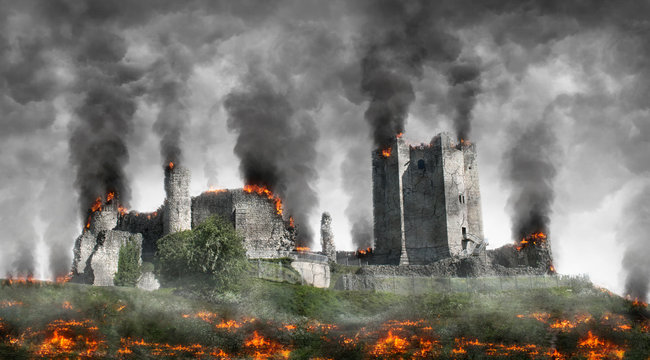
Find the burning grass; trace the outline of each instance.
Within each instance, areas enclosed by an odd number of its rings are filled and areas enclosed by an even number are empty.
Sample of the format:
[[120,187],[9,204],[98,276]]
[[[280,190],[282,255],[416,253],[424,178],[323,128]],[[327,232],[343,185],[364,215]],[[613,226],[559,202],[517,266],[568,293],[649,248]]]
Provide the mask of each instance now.
[[566,359],[575,358],[598,359],[648,358],[650,340],[648,311],[616,296],[586,287],[508,291],[485,294],[471,293],[435,293],[405,296],[391,294],[356,292],[337,292],[296,285],[255,280],[239,293],[225,294],[209,302],[174,295],[169,288],[149,293],[129,288],[100,288],[71,284],[17,284],[3,288],[0,294],[0,358],[25,357],[209,358],[226,359],[248,358],[263,359],[308,358],[332,359],[343,358],[358,359],[499,358]]

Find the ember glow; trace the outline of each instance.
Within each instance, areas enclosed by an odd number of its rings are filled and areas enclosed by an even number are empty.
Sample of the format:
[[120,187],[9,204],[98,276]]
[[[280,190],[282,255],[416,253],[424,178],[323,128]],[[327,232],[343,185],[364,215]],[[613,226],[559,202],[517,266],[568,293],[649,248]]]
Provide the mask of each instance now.
[[364,257],[373,253],[373,249],[370,247],[363,249],[359,249],[355,251],[355,256],[360,257]]
[[[105,196],[105,202],[101,196],[96,198],[94,202],[90,206],[88,211],[89,213],[87,221],[85,226],[85,230],[90,228],[91,221],[94,213],[102,210],[104,206],[109,204],[113,202],[116,198],[116,192],[108,192]],[[127,215],[128,211],[125,207],[118,203],[117,210],[122,216]]]
[[206,193],[210,193],[215,194],[224,193],[228,191],[225,189],[220,189],[212,187],[208,187],[210,188],[204,192]]
[[248,193],[255,193],[261,196],[263,196],[273,201],[275,205],[276,212],[279,216],[283,214],[283,205],[281,199],[267,188],[268,187],[263,186],[253,185],[245,185],[243,190]]
[[388,158],[391,156],[392,149],[391,147],[387,147],[389,148],[382,149],[381,153],[383,157]]
[[545,243],[547,239],[547,235],[545,233],[541,232],[537,232],[522,238],[516,246],[517,250],[521,250],[526,247],[529,246],[536,246]]

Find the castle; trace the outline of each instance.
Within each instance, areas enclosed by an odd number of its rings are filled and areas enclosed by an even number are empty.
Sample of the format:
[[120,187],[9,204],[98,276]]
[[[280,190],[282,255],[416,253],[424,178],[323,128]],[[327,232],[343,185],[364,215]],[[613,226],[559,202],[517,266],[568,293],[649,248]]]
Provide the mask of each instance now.
[[228,190],[209,190],[195,197],[189,195],[190,174],[188,169],[171,163],[165,167],[165,202],[157,211],[152,213],[127,212],[108,196],[104,202],[100,199],[94,204],[85,229],[75,242],[72,272],[75,281],[106,286],[113,285],[113,277],[117,269],[119,250],[127,241],[135,241],[141,250],[141,261],[151,261],[155,253],[157,240],[166,234],[191,229],[215,214],[229,221],[242,236],[247,256],[251,259],[291,259],[291,265],[302,277],[303,282],[321,287],[328,287],[330,278],[329,262],[364,265],[358,272],[379,275],[416,273],[420,276],[460,276],[542,274],[554,272],[547,237],[534,246],[516,247],[509,245],[493,250],[486,250],[483,229],[476,146],[464,140],[456,144],[447,133],[436,135],[431,143],[411,146],[399,135],[394,137],[386,148],[372,151],[372,176],[374,220],[374,248],[354,252],[336,251],[330,226],[332,217],[324,213],[321,225],[322,251],[317,253],[304,249],[296,249],[294,221],[283,217],[281,200],[267,189],[254,186]]
[[164,203],[156,212],[150,213],[126,212],[113,201],[100,202],[97,210],[91,214],[86,227],[75,243],[72,271],[74,281],[106,286],[113,285],[113,276],[116,271],[120,247],[128,240],[136,241],[141,250],[141,260],[151,262],[155,253],[157,240],[167,234],[190,229],[196,226],[212,215],[217,215],[231,222],[236,231],[241,235],[244,241],[243,245],[249,258],[260,259],[293,258],[292,266],[305,277],[306,283],[329,284],[329,269],[326,256],[295,251],[295,229],[291,221],[283,219],[280,199],[265,189],[254,186],[247,186],[242,189],[220,190],[210,190],[192,198],[189,193],[190,173],[186,168],[170,163],[165,169],[165,177],[164,184],[166,196]]
[[372,155],[372,174],[375,246],[373,257],[376,263],[407,265],[424,265],[452,256],[477,255],[484,250],[482,215],[475,145],[465,142],[455,144],[447,133],[436,135],[430,144],[409,146],[401,136],[394,137],[388,148],[376,150]]

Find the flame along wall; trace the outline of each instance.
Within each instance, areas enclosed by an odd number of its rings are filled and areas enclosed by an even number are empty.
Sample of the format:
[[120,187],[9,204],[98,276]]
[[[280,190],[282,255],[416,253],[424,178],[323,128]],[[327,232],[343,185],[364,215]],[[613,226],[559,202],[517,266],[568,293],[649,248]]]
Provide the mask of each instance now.
[[455,144],[447,133],[442,133],[434,138],[431,144],[408,146],[403,139],[396,137],[392,143],[389,157],[382,151],[374,151],[373,156],[373,191],[375,246],[374,262],[386,264],[428,264],[438,260],[467,253],[469,242],[483,241],[482,215],[476,158],[476,146],[468,144]]
[[191,207],[192,201],[189,193],[190,173],[189,169],[170,163],[165,169],[165,176],[164,185],[166,194],[164,214],[163,215],[163,234],[167,234],[185,230],[190,230],[192,226],[192,220]]
[[271,258],[278,257],[278,251],[292,251],[295,245],[290,230],[290,225],[284,221],[282,215],[278,213],[274,200],[253,192],[248,192],[241,189],[208,191],[192,199],[191,217],[193,225],[196,226],[212,215],[217,215],[231,222],[233,226],[243,238],[247,255],[251,258]]

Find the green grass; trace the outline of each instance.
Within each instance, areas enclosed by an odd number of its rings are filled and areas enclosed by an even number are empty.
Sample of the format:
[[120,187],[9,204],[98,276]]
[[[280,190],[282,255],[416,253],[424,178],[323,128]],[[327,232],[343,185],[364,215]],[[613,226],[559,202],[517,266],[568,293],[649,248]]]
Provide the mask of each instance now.
[[[439,292],[416,295],[331,290],[258,279],[248,279],[239,292],[222,293],[208,301],[169,289],[146,292],[134,288],[114,287],[96,287],[73,284],[16,285],[0,288],[0,358],[21,358],[31,354],[52,335],[49,327],[56,320],[88,320],[95,326],[103,345],[101,356],[115,356],[124,338],[140,339],[149,343],[178,344],[199,344],[245,358],[247,353],[246,340],[255,332],[291,349],[291,358],[306,358],[322,356],[333,358],[368,358],[372,348],[386,333],[385,328],[388,320],[422,320],[433,328],[433,338],[440,343],[439,358],[482,358],[487,355],[478,348],[469,348],[465,355],[452,355],[457,339],[462,338],[500,344],[532,344],[546,348],[553,345],[559,350],[580,358],[578,342],[590,332],[625,349],[628,358],[643,358],[649,355],[650,335],[642,326],[648,322],[648,310],[636,307],[619,297],[601,291],[584,282],[575,282],[573,286],[488,292],[484,293]],[[586,314],[594,318],[565,332],[549,328],[553,322]],[[600,319],[612,315],[619,316],[633,327],[628,331],[617,331]],[[241,327],[235,330],[219,329],[214,325],[229,319],[239,320]],[[133,353],[123,356],[135,358],[150,356],[153,352],[149,348],[133,346]],[[398,329],[403,333],[420,335],[424,324]],[[336,329],[324,330],[313,326],[320,324],[337,324]],[[536,313],[547,313],[548,321],[542,322],[532,316]],[[215,314],[207,321],[196,315],[201,312]],[[296,325],[296,330],[281,330],[286,323]],[[9,341],[22,335],[25,340],[17,344]],[[356,337],[349,345],[340,339]],[[73,348],[67,355],[76,354]]]

